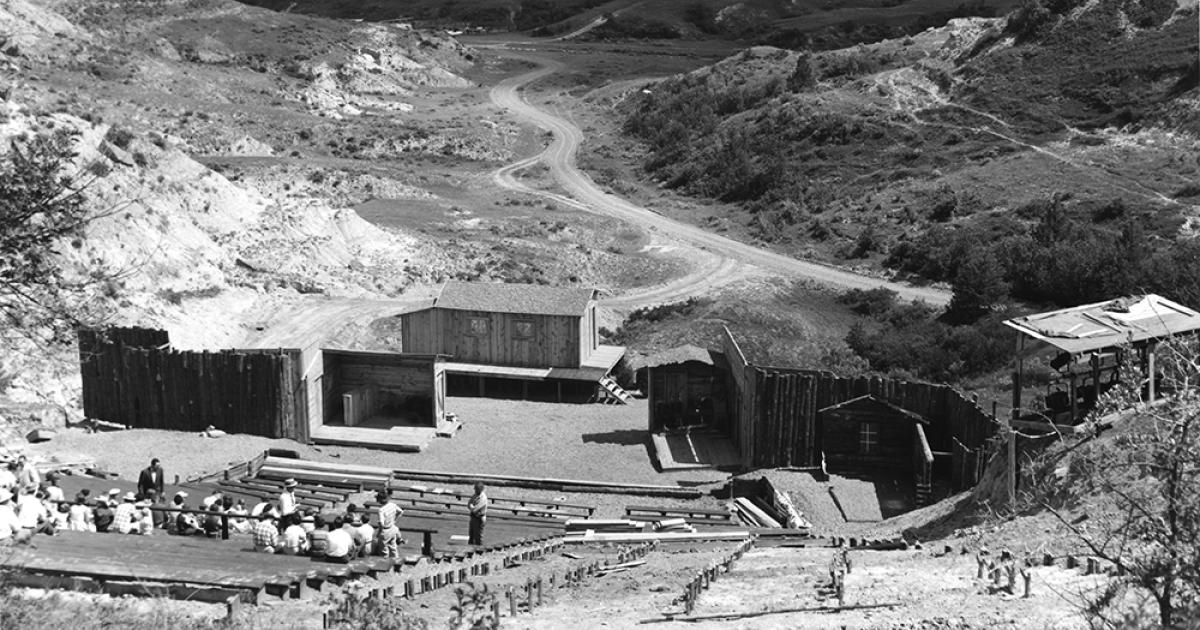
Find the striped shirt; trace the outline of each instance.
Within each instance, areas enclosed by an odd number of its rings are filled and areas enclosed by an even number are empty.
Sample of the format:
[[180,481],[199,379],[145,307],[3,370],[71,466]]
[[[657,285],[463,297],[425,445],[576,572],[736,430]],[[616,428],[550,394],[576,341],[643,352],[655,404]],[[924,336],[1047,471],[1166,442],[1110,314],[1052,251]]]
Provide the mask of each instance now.
[[378,515],[380,529],[388,529],[397,526],[397,520],[403,513],[402,509],[394,503],[389,501],[379,508]]

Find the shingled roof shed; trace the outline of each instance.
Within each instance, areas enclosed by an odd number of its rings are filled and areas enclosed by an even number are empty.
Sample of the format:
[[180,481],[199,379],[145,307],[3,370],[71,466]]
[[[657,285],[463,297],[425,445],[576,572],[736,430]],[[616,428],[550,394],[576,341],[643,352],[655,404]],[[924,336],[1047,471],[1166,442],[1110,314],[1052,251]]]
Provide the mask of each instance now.
[[476,283],[452,281],[445,284],[434,303],[435,307],[452,310],[537,315],[580,316],[586,311],[590,303],[596,299],[597,290],[589,288],[561,288],[544,285],[506,283]]

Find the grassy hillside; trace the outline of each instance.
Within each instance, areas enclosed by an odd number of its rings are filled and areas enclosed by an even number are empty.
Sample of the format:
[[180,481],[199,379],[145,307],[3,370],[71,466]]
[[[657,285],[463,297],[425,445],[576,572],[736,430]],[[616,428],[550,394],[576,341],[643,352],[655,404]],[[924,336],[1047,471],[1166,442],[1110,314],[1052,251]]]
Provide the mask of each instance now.
[[[1073,13],[1068,5],[1040,12],[1020,11],[1003,20],[965,22],[910,38],[813,54],[758,47],[701,70],[664,81],[625,102],[625,130],[645,143],[645,173],[664,185],[737,204],[734,218],[744,237],[769,242],[784,250],[834,260],[884,265],[933,280],[953,281],[973,243],[997,244],[1009,237],[1034,238],[1069,250],[1088,242],[1122,247],[1126,262],[1169,250],[1190,261],[1189,227],[1196,199],[1195,116],[1197,100],[1195,7],[1177,14],[1145,4],[1105,0]],[[1113,282],[1091,283],[1065,293],[1046,284],[1030,287],[1029,269],[1011,266],[1003,270],[1019,297],[1042,301],[1073,301],[1152,284],[1200,301],[1200,287],[1171,287],[1178,275],[1147,272],[1115,280],[1109,259],[1080,263]],[[1039,234],[1034,228],[1045,221],[1059,221]],[[1017,258],[1032,252],[1024,244]]]

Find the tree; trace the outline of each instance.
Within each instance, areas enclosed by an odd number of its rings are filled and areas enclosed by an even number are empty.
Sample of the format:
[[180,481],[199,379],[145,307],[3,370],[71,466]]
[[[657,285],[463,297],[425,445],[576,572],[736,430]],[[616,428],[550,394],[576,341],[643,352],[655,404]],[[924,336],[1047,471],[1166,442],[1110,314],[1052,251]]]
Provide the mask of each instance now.
[[1006,299],[1010,288],[1005,279],[1005,270],[998,260],[996,254],[990,248],[982,251],[977,250],[969,254],[952,281],[952,298],[947,310],[947,314],[953,321],[974,321],[991,310]]
[[[1030,492],[1034,505],[1048,509],[1069,533],[1094,555],[1118,567],[1120,575],[1088,607],[1093,616],[1114,626],[1128,627],[1131,611],[1119,609],[1124,597],[1131,591],[1146,593],[1156,606],[1158,621],[1163,628],[1183,627],[1186,623],[1200,618],[1200,483],[1200,397],[1192,389],[1200,380],[1200,352],[1173,342],[1163,350],[1165,385],[1176,387],[1177,394],[1154,408],[1136,403],[1141,381],[1136,374],[1103,405],[1102,412],[1118,412],[1122,418],[1111,436],[1087,437],[1073,443],[1064,442],[1037,460]],[[1064,477],[1051,472],[1065,469]],[[1087,515],[1072,518],[1071,512]]]
[[84,226],[98,216],[87,207],[83,194],[86,185],[66,173],[74,156],[75,133],[60,130],[12,140],[8,151],[0,159],[0,316],[4,321],[4,328],[63,341],[87,317],[82,283],[65,280],[59,267],[56,249],[66,239],[79,237]]

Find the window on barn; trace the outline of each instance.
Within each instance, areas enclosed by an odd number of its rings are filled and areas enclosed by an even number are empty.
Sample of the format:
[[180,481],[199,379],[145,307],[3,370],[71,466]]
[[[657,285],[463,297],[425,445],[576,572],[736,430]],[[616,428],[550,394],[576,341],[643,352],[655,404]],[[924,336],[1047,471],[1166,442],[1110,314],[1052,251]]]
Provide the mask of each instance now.
[[879,424],[875,422],[862,422],[859,426],[859,434],[860,454],[867,455],[872,455],[878,453],[879,447]]
[[533,322],[529,320],[517,320],[514,323],[513,337],[517,339],[529,339],[533,337]]
[[488,319],[481,317],[471,317],[469,320],[469,334],[475,336],[484,336],[488,334]]

